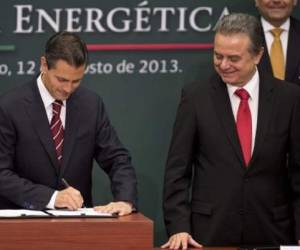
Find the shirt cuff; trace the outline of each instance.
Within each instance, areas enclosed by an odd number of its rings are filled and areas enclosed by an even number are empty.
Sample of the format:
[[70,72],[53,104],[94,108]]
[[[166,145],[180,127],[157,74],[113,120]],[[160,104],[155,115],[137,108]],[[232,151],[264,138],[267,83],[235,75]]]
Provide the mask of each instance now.
[[52,196],[49,202],[46,206],[46,208],[51,209],[55,209],[55,203],[56,197],[58,193],[58,191],[55,191]]

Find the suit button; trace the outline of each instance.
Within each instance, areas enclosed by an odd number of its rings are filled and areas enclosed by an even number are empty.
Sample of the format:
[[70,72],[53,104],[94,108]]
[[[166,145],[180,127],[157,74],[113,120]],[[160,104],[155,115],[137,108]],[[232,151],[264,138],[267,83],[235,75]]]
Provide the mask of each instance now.
[[242,209],[240,209],[239,212],[240,215],[244,215],[244,210]]

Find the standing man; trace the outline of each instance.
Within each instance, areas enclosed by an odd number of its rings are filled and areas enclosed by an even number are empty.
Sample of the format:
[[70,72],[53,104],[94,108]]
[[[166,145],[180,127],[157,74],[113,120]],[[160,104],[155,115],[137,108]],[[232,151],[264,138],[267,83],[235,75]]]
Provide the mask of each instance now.
[[91,189],[92,185],[92,167],[94,158],[110,178],[114,201],[105,206],[97,206],[96,210],[107,212],[117,212],[121,215],[130,214],[136,205],[137,196],[135,172],[128,152],[121,144],[114,129],[110,123],[101,98],[95,93],[80,86],[87,64],[88,57],[86,45],[77,35],[66,32],[60,32],[51,37],[47,42],[45,50],[45,55],[41,57],[41,73],[37,78],[26,84],[15,89],[0,98],[0,209],[20,208],[41,210],[47,208],[57,208],[66,207],[71,210],[75,210],[84,206],[93,206]]
[[[245,14],[233,14],[224,17],[217,27],[214,42],[214,65],[216,72],[208,82],[198,82],[183,89],[181,101],[178,109],[165,172],[163,206],[166,227],[170,238],[163,248],[178,249],[186,249],[189,244],[195,247],[208,246],[274,245],[295,243],[295,227],[296,229],[296,238],[300,240],[300,186],[299,182],[300,174],[300,89],[294,85],[268,76],[256,69],[263,53],[263,40],[261,26],[255,17]],[[289,154],[289,169],[285,166]]]
[[265,52],[259,65],[259,69],[264,70],[272,74],[277,78],[295,83],[300,86],[300,55],[299,51],[300,37],[300,21],[292,17],[291,14],[294,8],[297,4],[297,0],[255,0],[256,6],[261,16],[261,22],[264,32],[264,44]]

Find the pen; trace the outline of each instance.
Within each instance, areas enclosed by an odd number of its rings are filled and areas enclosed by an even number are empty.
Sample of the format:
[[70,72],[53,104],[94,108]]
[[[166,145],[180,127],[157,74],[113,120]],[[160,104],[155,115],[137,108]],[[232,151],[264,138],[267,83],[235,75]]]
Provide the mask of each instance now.
[[[62,179],[61,178],[62,182],[65,186],[67,188],[71,187],[67,181],[63,178]],[[82,207],[85,208],[87,207],[85,206],[83,202]]]
[[62,177],[62,182],[65,186],[66,188],[70,187],[70,186],[67,181],[63,178]]

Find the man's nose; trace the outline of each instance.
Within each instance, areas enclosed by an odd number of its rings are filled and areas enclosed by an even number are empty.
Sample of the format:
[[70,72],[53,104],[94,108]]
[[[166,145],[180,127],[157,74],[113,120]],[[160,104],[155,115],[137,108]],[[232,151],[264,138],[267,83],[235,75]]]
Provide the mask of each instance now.
[[219,65],[219,67],[223,70],[228,68],[229,67],[229,63],[227,59],[222,59]]
[[73,89],[72,83],[70,82],[69,82],[65,84],[63,90],[68,93],[71,93]]

